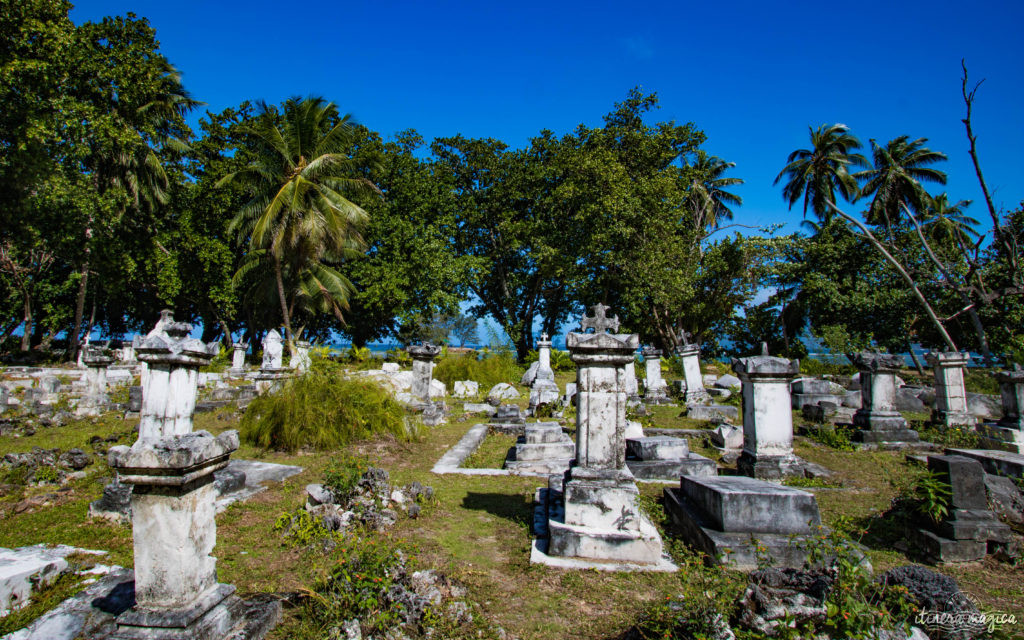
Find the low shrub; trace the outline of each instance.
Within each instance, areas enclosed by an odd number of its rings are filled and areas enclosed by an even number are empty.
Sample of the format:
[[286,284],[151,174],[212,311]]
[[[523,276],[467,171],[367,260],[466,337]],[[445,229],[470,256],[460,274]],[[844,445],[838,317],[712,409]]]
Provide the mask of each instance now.
[[[574,371],[576,366],[568,352],[556,349],[550,349],[550,363],[552,370],[557,372]],[[530,350],[522,363],[527,366],[531,365],[539,359],[539,353],[535,350]]]
[[446,352],[437,359],[433,375],[450,389],[454,388],[454,382],[462,380],[472,380],[478,382],[483,393],[500,382],[517,383],[522,376],[523,370],[510,352],[498,351],[482,354],[481,358],[472,353],[456,354]]
[[913,423],[909,426],[918,431],[920,438],[925,441],[941,445],[945,448],[963,448],[970,449],[979,448],[980,442],[980,436],[978,432],[969,427],[963,426],[947,427],[941,427],[934,424],[923,422]]
[[312,359],[310,370],[302,376],[289,380],[279,392],[261,396],[252,401],[240,423],[240,433],[245,442],[264,448],[294,451],[306,447],[323,450],[338,449],[351,442],[378,434],[389,434],[405,441],[415,437],[415,427],[406,417],[403,408],[390,393],[373,380],[344,378],[339,365],[325,359]]
[[994,376],[994,370],[981,368],[966,368],[965,373],[964,380],[966,391],[974,393],[978,393],[996,395],[1000,394],[1000,389],[999,384]]
[[808,428],[807,432],[807,437],[819,443],[840,451],[852,451],[856,450],[856,446],[852,442],[850,432],[848,429],[837,427]]
[[851,364],[837,364],[824,362],[820,360],[808,357],[800,360],[800,374],[807,376],[812,376],[816,377],[824,375],[851,375],[857,373],[856,367]]

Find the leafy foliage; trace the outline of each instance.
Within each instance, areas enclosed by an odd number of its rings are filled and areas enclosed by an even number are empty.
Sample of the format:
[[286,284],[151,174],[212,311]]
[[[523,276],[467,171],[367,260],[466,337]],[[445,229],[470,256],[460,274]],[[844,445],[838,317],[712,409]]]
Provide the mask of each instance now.
[[510,352],[498,351],[479,355],[475,353],[457,354],[446,352],[437,359],[433,374],[435,378],[444,383],[449,389],[453,388],[455,381],[470,380],[478,382],[483,393],[498,383],[517,383],[522,376],[523,370]]
[[260,396],[251,402],[240,424],[241,436],[245,441],[260,447],[293,451],[303,448],[326,450],[341,448],[351,442],[378,434],[388,434],[407,441],[415,436],[415,426],[405,417],[403,407],[379,383],[366,379],[344,378],[339,365],[323,359],[314,359],[308,373],[287,382],[279,392]]

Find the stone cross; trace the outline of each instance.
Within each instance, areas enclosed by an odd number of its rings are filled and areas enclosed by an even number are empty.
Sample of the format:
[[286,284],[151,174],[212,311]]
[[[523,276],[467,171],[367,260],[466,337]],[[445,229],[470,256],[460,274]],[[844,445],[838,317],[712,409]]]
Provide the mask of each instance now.
[[594,329],[594,333],[608,333],[609,330],[618,331],[620,323],[617,315],[611,318],[606,317],[606,312],[610,307],[599,302],[591,308],[594,314],[593,318],[585,314],[581,322],[581,330],[584,334],[590,328]]

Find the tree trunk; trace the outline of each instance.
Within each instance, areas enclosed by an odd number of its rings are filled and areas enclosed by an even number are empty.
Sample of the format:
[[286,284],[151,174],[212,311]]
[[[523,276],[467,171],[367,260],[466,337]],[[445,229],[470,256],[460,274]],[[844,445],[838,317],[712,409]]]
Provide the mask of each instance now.
[[[68,336],[69,342],[69,362],[73,363],[77,362],[80,339],[80,333],[83,319],[89,269],[89,256],[90,250],[87,244],[85,251],[87,252],[81,270],[79,289],[76,298],[75,311],[72,329]],[[87,237],[91,236],[91,232],[87,229]]]
[[918,357],[914,351],[911,343],[908,338],[905,342],[908,352],[919,374],[923,376],[925,373],[924,369]]
[[24,331],[21,342],[20,349],[23,353],[30,350],[33,318],[31,300],[30,295],[26,292],[24,295],[24,304],[23,315]]
[[283,281],[283,274],[280,259],[276,256],[274,256],[275,275],[284,326],[286,334],[286,339],[289,346],[289,352],[292,353],[294,349],[293,342],[293,337],[289,313]]

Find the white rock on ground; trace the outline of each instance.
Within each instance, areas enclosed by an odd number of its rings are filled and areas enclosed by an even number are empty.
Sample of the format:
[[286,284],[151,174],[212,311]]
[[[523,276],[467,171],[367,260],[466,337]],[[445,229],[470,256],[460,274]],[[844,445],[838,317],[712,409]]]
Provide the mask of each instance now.
[[453,396],[457,398],[475,397],[479,392],[479,384],[475,381],[455,381],[453,387]]
[[520,397],[520,393],[510,383],[497,383],[488,393],[487,398],[488,402],[495,405],[500,404],[501,400],[510,399],[515,399]]
[[59,545],[51,547],[40,544],[32,546],[13,549],[0,548],[0,616],[4,616],[12,611],[26,606],[34,592],[51,584],[70,569],[65,557],[77,552],[93,554],[101,554],[105,552],[83,550],[74,547]]
[[726,389],[741,388],[741,382],[738,377],[731,374],[724,374],[714,382],[714,386],[718,388]]

